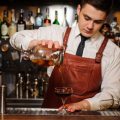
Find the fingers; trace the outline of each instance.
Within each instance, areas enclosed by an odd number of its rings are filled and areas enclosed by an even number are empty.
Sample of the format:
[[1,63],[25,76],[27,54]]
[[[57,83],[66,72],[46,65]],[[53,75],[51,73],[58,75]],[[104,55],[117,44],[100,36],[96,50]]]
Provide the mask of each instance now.
[[74,112],[76,109],[74,105],[72,104],[65,104],[65,105],[60,107],[58,110],[61,111],[63,109],[65,109],[69,112]]
[[81,107],[78,101],[77,103],[73,103],[65,105],[65,107],[68,112],[73,112],[77,110],[81,110]]
[[54,47],[57,48],[61,48],[61,47],[58,41],[54,41]]
[[65,104],[65,105],[58,108],[59,112],[60,111],[63,109],[67,109],[67,108],[69,104]]
[[48,44],[48,48],[52,48],[53,44],[53,41],[51,40],[49,40],[47,44]]
[[46,40],[42,40],[41,43],[43,46],[46,45],[49,47],[47,48],[60,48],[61,47],[58,41]]
[[74,112],[76,109],[74,105],[73,104],[69,104],[66,109],[68,112]]
[[46,40],[32,40],[29,45],[29,48],[32,48],[38,45],[47,46],[49,48],[59,48],[57,49],[62,48],[59,43],[58,41]]

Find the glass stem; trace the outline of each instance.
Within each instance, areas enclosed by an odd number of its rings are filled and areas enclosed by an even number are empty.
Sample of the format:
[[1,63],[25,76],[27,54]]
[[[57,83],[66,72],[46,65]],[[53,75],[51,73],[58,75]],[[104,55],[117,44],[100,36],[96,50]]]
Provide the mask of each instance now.
[[63,106],[63,109],[65,109],[65,105],[67,98],[61,98]]

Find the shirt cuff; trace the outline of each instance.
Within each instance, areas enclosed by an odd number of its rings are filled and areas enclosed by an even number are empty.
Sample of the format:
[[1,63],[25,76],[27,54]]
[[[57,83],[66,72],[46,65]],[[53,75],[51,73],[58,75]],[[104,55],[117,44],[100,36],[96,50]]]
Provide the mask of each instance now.
[[86,99],[90,104],[90,109],[91,111],[100,110],[100,104],[98,99],[96,98],[92,99],[94,98],[88,98],[90,99]]
[[30,41],[34,40],[29,37],[25,36],[24,41],[22,41],[22,45],[21,43],[23,49],[26,50],[28,49]]

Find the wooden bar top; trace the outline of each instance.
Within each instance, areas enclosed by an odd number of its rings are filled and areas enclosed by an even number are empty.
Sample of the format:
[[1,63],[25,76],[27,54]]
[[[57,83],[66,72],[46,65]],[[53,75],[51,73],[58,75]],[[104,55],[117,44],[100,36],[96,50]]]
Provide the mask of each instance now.
[[20,108],[22,109],[16,109],[10,108],[12,109],[8,109],[4,115],[0,114],[0,120],[120,120],[120,110],[115,110],[99,111],[78,111],[73,113],[69,113],[64,115],[60,114],[58,114],[58,110],[54,109],[33,109],[35,108],[29,109]]
[[0,120],[120,120],[120,116],[103,116],[89,115],[74,116],[68,116],[64,115],[66,116],[60,115],[1,115],[1,116]]

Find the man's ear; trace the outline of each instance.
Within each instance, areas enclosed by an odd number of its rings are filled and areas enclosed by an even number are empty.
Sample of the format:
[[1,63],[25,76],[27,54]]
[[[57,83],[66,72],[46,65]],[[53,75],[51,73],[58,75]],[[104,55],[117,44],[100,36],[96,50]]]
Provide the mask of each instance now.
[[80,4],[78,4],[77,9],[77,14],[79,17],[79,15],[81,8]]

